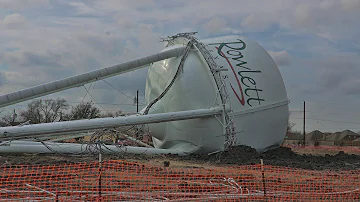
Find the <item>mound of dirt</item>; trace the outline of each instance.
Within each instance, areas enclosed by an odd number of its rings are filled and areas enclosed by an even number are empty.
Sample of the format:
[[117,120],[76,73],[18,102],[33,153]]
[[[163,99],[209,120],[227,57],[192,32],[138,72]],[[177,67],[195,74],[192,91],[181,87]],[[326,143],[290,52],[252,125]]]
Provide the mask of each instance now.
[[267,151],[263,153],[259,153],[254,149],[250,147],[246,146],[236,146],[227,151],[211,155],[190,155],[183,157],[176,157],[184,160],[188,160],[196,162],[200,161],[218,165],[226,164],[235,165],[248,165],[259,164],[261,159],[263,158],[264,164],[276,166],[283,166],[288,167],[308,169],[315,170],[349,170],[360,169],[360,156],[352,154],[351,155],[347,154],[342,151],[335,155],[316,156],[314,155],[301,155],[297,154],[290,149],[292,148],[281,147]]
[[[216,153],[211,155],[203,154],[193,154],[185,156],[169,155],[137,155],[133,154],[103,155],[103,159],[106,160],[123,159],[129,161],[138,161],[146,163],[149,160],[170,161],[182,161],[195,164],[207,164],[219,166],[222,165],[250,165],[259,164],[261,159],[263,159],[265,165],[281,166],[317,170],[349,170],[360,169],[360,155],[347,154],[342,151],[335,155],[318,156],[305,154],[301,155],[294,153],[290,148],[282,147],[276,148],[263,153],[259,153],[253,148],[246,146],[236,146],[227,151]],[[14,155],[8,154],[2,154],[0,157],[0,166],[24,164],[50,165],[83,162],[91,162],[98,161],[98,155],[80,155],[82,156],[51,154],[18,154]]]

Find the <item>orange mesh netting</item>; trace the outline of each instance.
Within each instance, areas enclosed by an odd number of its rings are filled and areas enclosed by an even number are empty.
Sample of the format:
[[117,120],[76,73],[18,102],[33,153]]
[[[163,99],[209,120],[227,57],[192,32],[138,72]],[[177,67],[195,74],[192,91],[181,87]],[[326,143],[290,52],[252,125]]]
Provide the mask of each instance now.
[[65,201],[177,201],[315,201],[360,201],[360,170],[352,171],[313,171],[290,168],[270,166],[264,166],[264,176],[260,165],[254,165],[235,167],[189,168],[165,168],[122,161],[106,161],[101,163],[101,169],[98,162],[47,166],[43,165],[24,165],[3,167],[0,176],[0,199],[8,201],[11,199],[18,200]]

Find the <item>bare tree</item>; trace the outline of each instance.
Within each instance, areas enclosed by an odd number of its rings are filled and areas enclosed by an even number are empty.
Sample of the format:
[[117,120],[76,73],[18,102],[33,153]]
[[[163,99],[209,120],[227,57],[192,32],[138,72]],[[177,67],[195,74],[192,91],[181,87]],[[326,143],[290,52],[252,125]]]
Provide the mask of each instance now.
[[100,117],[116,117],[124,115],[123,111],[121,110],[117,110],[119,111],[113,111],[115,112],[109,111],[108,111],[104,113],[101,114]]
[[[287,129],[287,133],[292,133],[293,131],[294,133],[293,128],[295,125],[295,123],[293,123],[289,121],[288,120]],[[289,117],[290,119],[291,112],[289,112]]]
[[20,124],[21,122],[20,118],[16,112],[15,108],[12,113],[5,114],[1,116],[1,120],[9,126],[12,126]]
[[93,103],[90,101],[91,102],[87,102],[81,103],[75,106],[73,106],[69,114],[67,114],[64,118],[64,120],[72,120],[87,119],[98,118],[101,116],[100,111],[97,107],[95,107]]
[[287,128],[287,132],[294,132],[293,129],[293,128],[295,125],[295,123],[288,122]]
[[60,121],[62,120],[64,112],[68,107],[67,101],[64,99],[57,98],[59,99],[53,100],[55,99],[49,99],[41,100],[43,99],[34,100],[28,104],[27,109],[23,111],[20,112],[20,117],[25,121],[31,121],[29,122],[33,124],[42,123],[46,123]]

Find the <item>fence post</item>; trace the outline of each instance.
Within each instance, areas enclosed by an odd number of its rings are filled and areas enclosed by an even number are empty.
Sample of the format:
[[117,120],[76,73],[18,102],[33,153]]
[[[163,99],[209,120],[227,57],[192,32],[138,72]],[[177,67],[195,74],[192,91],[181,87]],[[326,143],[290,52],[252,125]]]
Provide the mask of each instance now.
[[262,176],[263,186],[264,194],[264,198],[265,202],[267,201],[266,192],[266,186],[265,181],[264,168],[263,159],[260,159],[261,163],[261,168]]
[[306,127],[306,116],[305,112],[306,108],[305,101],[303,103],[304,107],[303,105],[303,138],[304,148],[306,145],[306,131],[305,133]]
[[102,152],[101,147],[101,142],[99,145],[100,149],[99,154],[99,178],[98,182],[99,192],[99,201],[102,201],[102,196],[101,198],[102,192],[101,194],[102,189],[101,191],[102,187],[101,181],[102,167],[102,155],[101,150]]

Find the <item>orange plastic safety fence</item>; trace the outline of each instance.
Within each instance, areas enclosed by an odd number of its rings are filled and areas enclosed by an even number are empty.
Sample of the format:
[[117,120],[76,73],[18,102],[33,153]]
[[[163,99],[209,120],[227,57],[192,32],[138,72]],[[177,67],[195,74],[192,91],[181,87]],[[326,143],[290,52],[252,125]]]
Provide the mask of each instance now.
[[51,166],[39,165],[25,165],[2,167],[0,174],[0,200],[9,200],[74,201],[198,201],[360,201],[360,170],[335,172],[331,171],[313,171],[281,167],[267,166],[254,165],[234,167],[188,168],[166,168],[121,161],[105,161],[100,164],[96,162],[71,164]]

